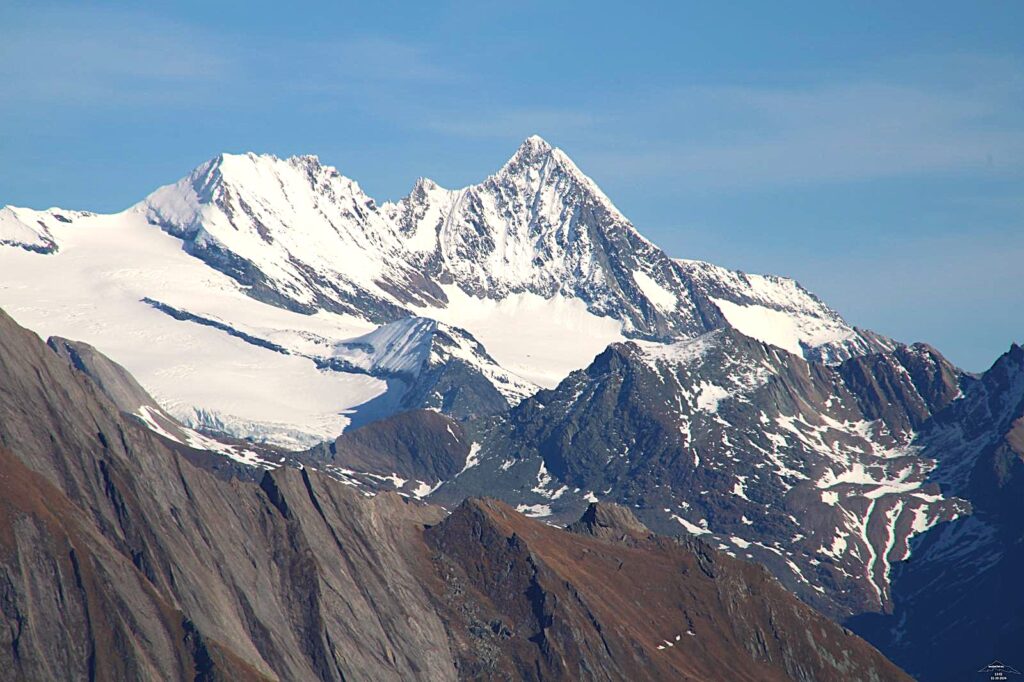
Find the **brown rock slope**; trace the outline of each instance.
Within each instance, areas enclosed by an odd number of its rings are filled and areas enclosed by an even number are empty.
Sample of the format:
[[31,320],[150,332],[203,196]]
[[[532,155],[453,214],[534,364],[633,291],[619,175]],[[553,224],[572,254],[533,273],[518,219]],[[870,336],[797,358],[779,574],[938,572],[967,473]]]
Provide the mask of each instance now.
[[463,678],[519,679],[907,679],[874,649],[808,609],[755,567],[718,556],[702,546],[649,537],[620,510],[595,509],[590,515],[604,523],[599,533],[585,517],[575,534],[543,526],[495,502],[469,501],[451,515],[386,494],[372,499],[311,470],[278,469],[256,483],[220,479],[183,458],[159,438],[124,416],[87,376],[0,312],[0,679],[200,679],[449,680]]
[[798,601],[761,567],[721,555],[702,544],[637,533],[639,524],[625,508],[593,504],[573,534],[530,520],[499,501],[471,499],[426,534],[445,584],[446,621],[451,634],[460,671],[467,676],[505,679],[684,680],[891,680],[908,678],[863,641]]

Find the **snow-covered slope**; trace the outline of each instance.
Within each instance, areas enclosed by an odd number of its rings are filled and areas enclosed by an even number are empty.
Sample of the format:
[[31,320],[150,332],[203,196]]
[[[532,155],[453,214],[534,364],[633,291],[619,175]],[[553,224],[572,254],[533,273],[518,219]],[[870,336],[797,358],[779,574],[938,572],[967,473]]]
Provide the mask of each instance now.
[[839,316],[789,280],[755,277],[672,259],[642,236],[598,187],[561,150],[531,136],[502,168],[479,184],[451,191],[423,178],[403,200],[378,206],[355,182],[310,156],[281,159],[267,155],[219,155],[120,214],[3,208],[0,213],[0,304],[37,333],[84,340],[125,365],[171,414],[190,425],[294,446],[333,436],[354,420],[360,423],[412,405],[469,412],[474,401],[498,410],[586,365],[609,344],[628,337],[669,342],[728,325],[811,358],[833,361],[880,347],[876,338],[848,327]]
[[64,212],[57,209],[42,211],[6,206],[0,209],[0,246],[12,246],[39,253],[51,253],[57,250],[57,246],[50,231],[52,224],[67,223],[75,216],[86,215],[76,212]]
[[892,340],[852,327],[836,312],[793,279],[779,276],[750,274],[725,268],[701,261],[677,259],[676,262],[696,288],[716,305],[730,325],[749,336],[799,355],[832,364],[865,353],[892,350],[895,346]]
[[436,301],[440,292],[407,262],[399,235],[357,184],[310,155],[283,160],[269,155],[221,155],[202,165],[177,183],[158,190],[133,209],[152,223],[183,239],[187,250],[250,287],[250,294],[262,300],[308,313],[323,309],[383,321],[402,316],[400,305]]
[[665,292],[679,292],[685,286],[666,254],[642,237],[590,178],[583,174],[565,153],[536,136],[528,139],[499,171],[481,183],[458,190],[445,190],[430,181],[419,181],[408,198],[382,207],[408,241],[413,258],[437,281],[454,283],[466,294],[498,300],[526,291],[548,299],[556,295],[583,300],[593,313],[621,320],[627,332],[661,335],[704,331],[698,304],[688,297],[667,293],[671,301],[667,306]]
[[233,280],[183,252],[179,240],[151,227],[140,215],[131,212],[112,216],[82,216],[52,229],[60,251],[48,256],[15,248],[0,250],[0,307],[44,338],[56,335],[86,341],[126,367],[166,410],[189,425],[218,423],[228,433],[266,437],[282,445],[301,445],[335,436],[349,422],[345,413],[385,392],[385,382],[372,376],[323,372],[306,358],[265,349],[213,326],[180,320],[143,301],[150,296],[208,319],[225,320],[254,329],[268,330],[267,336],[279,343],[293,338],[297,347],[317,338],[346,339],[371,331],[372,325],[361,319],[323,312],[308,316],[260,303],[245,294]]

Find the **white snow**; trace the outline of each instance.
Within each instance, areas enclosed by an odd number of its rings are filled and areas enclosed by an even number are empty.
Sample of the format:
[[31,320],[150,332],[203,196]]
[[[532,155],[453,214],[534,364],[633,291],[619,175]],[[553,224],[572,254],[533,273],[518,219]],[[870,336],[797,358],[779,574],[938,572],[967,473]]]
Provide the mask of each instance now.
[[698,386],[699,392],[696,402],[697,408],[700,410],[711,413],[717,412],[719,402],[730,397],[732,395],[727,389],[707,381],[701,381]]
[[722,299],[712,299],[732,326],[742,333],[753,338],[778,347],[797,355],[803,355],[803,349],[800,344],[801,334],[796,323],[790,314],[767,307],[755,305],[741,305]]
[[14,319],[43,337],[57,335],[87,342],[127,368],[169,414],[195,425],[197,411],[210,416],[239,437],[262,431],[267,441],[287,447],[302,447],[337,436],[349,421],[345,413],[385,392],[385,382],[368,376],[321,372],[308,360],[259,347],[211,327],[175,319],[142,301],[147,296],[210,318],[231,320],[251,329],[275,331],[266,338],[351,337],[370,328],[364,321],[324,312],[308,316],[266,305],[246,296],[231,279],[181,251],[181,242],[146,223],[138,213],[130,211],[121,214],[79,216],[70,224],[56,223],[50,228],[61,249],[57,254],[45,255],[14,248],[0,248],[0,304]]
[[56,211],[35,211],[26,209],[7,206],[0,208],[0,246],[16,246],[37,249],[51,249],[55,243],[46,223],[57,222],[53,215]]
[[157,416],[158,412],[154,411],[149,405],[142,405],[135,414],[141,419],[150,430],[168,439],[181,444],[187,443],[165,429],[161,424]]
[[437,489],[444,482],[439,482],[432,486],[428,483],[416,480],[417,486],[412,489],[412,493],[416,498],[421,499],[429,495]]
[[149,429],[168,439],[191,448],[216,452],[229,458],[250,466],[257,466],[268,469],[276,468],[281,462],[274,463],[265,460],[252,450],[239,446],[226,444],[206,436],[186,427],[180,430],[184,440],[168,431],[159,423],[167,418],[161,419],[158,412],[145,405],[140,407],[135,414],[144,422]]
[[409,318],[381,326],[365,335],[336,343],[331,357],[342,360],[367,371],[382,371],[398,373],[418,374],[431,351],[432,334],[436,327],[436,322],[420,318]]
[[[375,284],[387,275],[395,278],[402,241],[395,228],[376,211],[367,209],[372,201],[355,182],[311,156],[280,159],[271,155],[224,154],[197,168],[192,174],[177,183],[159,189],[139,204],[136,211],[176,234],[218,244],[261,268],[275,283],[304,303],[314,302],[313,291],[296,263],[300,263],[350,291],[357,287],[391,298]],[[211,201],[206,192],[212,190],[227,206],[226,211]]]
[[552,512],[549,505],[537,504],[531,505],[521,504],[515,509],[519,512],[533,518],[550,516]]
[[707,534],[711,532],[706,528],[693,524],[684,518],[677,515],[672,515],[671,517],[682,525],[689,533],[696,535]]
[[460,475],[470,469],[478,465],[480,461],[479,455],[481,448],[480,443],[473,442],[470,447],[464,466],[460,472],[456,476]]
[[922,505],[914,509],[914,518],[912,524],[913,530],[917,533],[921,533],[927,530],[934,524],[929,520],[926,506]]
[[671,365],[689,365],[697,361],[716,345],[719,334],[716,330],[691,339],[682,339],[669,343],[665,343],[645,341],[631,341],[643,351],[645,358],[657,369],[656,362],[661,361]]
[[449,301],[445,308],[419,308],[418,313],[467,330],[480,342],[503,368],[539,386],[553,388],[572,371],[586,366],[610,344],[624,340],[621,322],[612,318],[593,315],[582,301],[557,295],[547,299],[532,293],[513,293],[499,300],[470,296],[454,285],[442,286]]
[[846,538],[850,535],[843,531],[838,531],[829,548],[821,547],[818,551],[835,559],[839,559],[846,551],[848,544]]
[[543,495],[549,496],[550,492],[546,488],[552,483],[553,478],[547,470],[544,461],[541,460],[537,476],[537,485],[532,488],[532,492]]
[[678,300],[675,294],[670,291],[659,284],[656,280],[646,273],[638,270],[632,273],[633,278],[637,285],[650,302],[663,311],[672,311],[678,304]]
[[749,499],[746,494],[746,486],[747,476],[741,476],[737,475],[736,478],[737,479],[733,487],[732,492],[735,495],[749,501]]
[[[731,325],[746,335],[800,355],[811,355],[829,362],[837,362],[850,356],[871,350],[871,345],[834,311],[792,279],[778,276],[748,274],[693,260],[676,260],[682,268],[695,282],[721,294],[713,299]],[[805,353],[801,341],[814,352]],[[874,342],[886,345],[884,340],[879,339]]]

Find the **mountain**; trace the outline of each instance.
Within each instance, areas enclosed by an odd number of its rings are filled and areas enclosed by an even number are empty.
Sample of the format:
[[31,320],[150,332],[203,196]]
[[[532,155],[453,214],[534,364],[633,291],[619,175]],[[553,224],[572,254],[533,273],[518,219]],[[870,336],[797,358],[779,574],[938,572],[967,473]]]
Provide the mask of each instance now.
[[1019,584],[1019,568],[1024,560],[1024,349],[1015,343],[993,366],[964,389],[964,396],[937,414],[919,438],[923,452],[937,458],[940,464],[931,477],[944,488],[970,501],[973,513],[967,518],[916,539],[912,548],[913,561],[896,567],[893,574],[894,612],[888,616],[860,616],[849,623],[922,679],[941,681],[965,679],[987,661],[1012,658],[1024,641],[1024,595]]
[[[789,279],[745,275],[698,262],[673,260],[644,237],[564,152],[533,136],[495,174],[478,184],[451,191],[422,178],[405,199],[379,205],[354,182],[312,156],[218,155],[175,184],[162,187],[128,210],[112,215],[6,207],[0,211],[0,265],[6,274],[0,304],[40,335],[82,339],[124,364],[167,412],[191,428],[298,449],[336,437],[341,431],[408,408],[437,407],[461,418],[503,411],[540,387],[554,388],[570,371],[584,367],[609,344],[629,338],[671,342],[728,326],[810,358],[833,363],[861,354],[892,349],[890,340],[849,326],[835,312]],[[435,339],[433,358],[461,360],[459,371],[439,377],[436,361],[396,379],[387,367],[352,359],[359,344],[412,331]],[[409,343],[407,358],[388,360],[409,366],[423,358],[425,343]]]
[[[328,357],[320,359],[320,365],[335,371],[360,372],[401,383],[406,387],[400,396],[399,409],[433,408],[458,418],[487,415],[503,412],[537,390],[535,386],[501,367],[472,335],[465,331],[427,318],[410,317],[384,325],[363,336],[336,344]],[[397,393],[390,385],[388,394]]]
[[0,579],[5,628],[0,629],[0,664],[13,679],[424,679],[703,679],[721,674],[739,680],[910,679],[867,643],[798,602],[760,568],[722,555],[698,541],[680,542],[650,534],[624,510],[596,505],[570,533],[526,518],[500,502],[468,499],[451,514],[386,493],[371,498],[309,468],[286,467],[264,472],[257,481],[220,478],[182,457],[160,437],[122,411],[74,358],[75,348],[58,340],[48,347],[0,311]]
[[664,533],[701,535],[727,553],[762,562],[803,599],[835,617],[893,608],[889,579],[892,564],[907,557],[911,537],[968,512],[971,506],[929,479],[937,461],[914,445],[919,426],[949,404],[957,394],[960,374],[934,350],[924,346],[900,347],[890,353],[854,358],[834,367],[812,362],[725,328],[673,346],[641,341],[612,345],[584,370],[573,373],[555,389],[539,392],[504,415],[465,424],[474,459],[457,476],[441,485],[431,499],[447,504],[485,490],[533,516],[563,524],[578,516],[589,501],[610,500],[630,506],[648,526]]
[[[315,158],[222,154],[120,214],[0,209],[0,306],[44,338],[134,424],[149,429],[148,442],[234,486],[264,481],[269,489],[216,488],[254,504],[271,503],[293,468],[356,499],[394,490],[415,510],[419,500],[458,510],[467,498],[495,498],[532,518],[607,540],[635,540],[645,532],[605,504],[627,507],[641,525],[686,546],[695,536],[729,558],[756,561],[805,602],[860,631],[914,672],[935,679],[958,637],[987,637],[1003,650],[1021,638],[991,614],[1011,587],[1020,536],[1017,487],[1022,417],[1017,347],[981,378],[962,372],[926,344],[907,345],[854,326],[791,278],[734,271],[699,261],[671,258],[643,236],[566,154],[536,137],[527,139],[504,166],[480,183],[452,191],[420,178],[406,198],[378,205],[352,181]],[[430,544],[416,510],[409,542]],[[928,656],[931,633],[946,644],[947,656]],[[517,671],[524,660],[512,655],[499,669]],[[473,654],[463,669],[482,669]]]
[[676,259],[677,263],[692,283],[692,287],[716,305],[731,326],[750,337],[760,340],[811,360],[834,364],[850,358],[875,352],[893,350],[897,345],[893,341],[870,331],[853,328],[836,312],[793,279],[770,275],[756,275],[730,270],[704,262]]
[[45,254],[54,253],[58,247],[50,231],[53,222],[66,222],[71,219],[57,211],[34,211],[30,209],[19,209],[7,206],[0,209],[0,246],[18,247],[27,251]]

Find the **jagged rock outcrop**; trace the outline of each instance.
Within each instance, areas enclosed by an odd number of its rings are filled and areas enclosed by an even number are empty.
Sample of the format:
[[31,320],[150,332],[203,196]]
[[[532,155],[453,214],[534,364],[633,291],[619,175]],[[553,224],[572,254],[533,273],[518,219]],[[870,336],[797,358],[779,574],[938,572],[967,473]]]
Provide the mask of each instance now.
[[909,537],[969,511],[970,505],[953,494],[943,495],[930,477],[938,455],[922,453],[913,443],[918,430],[931,415],[943,409],[969,380],[932,349],[919,346],[853,358],[835,367],[811,362],[727,328],[669,346],[640,341],[612,345],[584,370],[572,374],[555,389],[537,393],[503,416],[466,425],[468,438],[478,445],[478,463],[442,485],[430,499],[450,505],[468,495],[491,494],[534,516],[560,524],[573,520],[594,499],[626,505],[649,527],[662,534],[703,535],[723,551],[761,562],[807,602],[835,616],[893,608],[888,579],[892,565],[907,555]]
[[894,612],[887,616],[862,616],[849,620],[850,627],[875,642],[922,681],[945,682],[970,678],[984,664],[996,659],[1012,663],[1024,644],[1024,591],[1020,587],[1020,570],[1024,555],[1024,349],[1015,343],[992,367],[964,388],[964,395],[936,415],[917,440],[924,453],[940,461],[932,477],[944,490],[969,500],[973,514],[917,537],[909,548],[911,561],[893,567]]
[[591,503],[578,521],[572,523],[567,526],[567,530],[575,533],[588,535],[602,539],[623,541],[629,539],[639,539],[646,538],[651,535],[651,531],[637,519],[631,510],[624,506],[612,503]]

